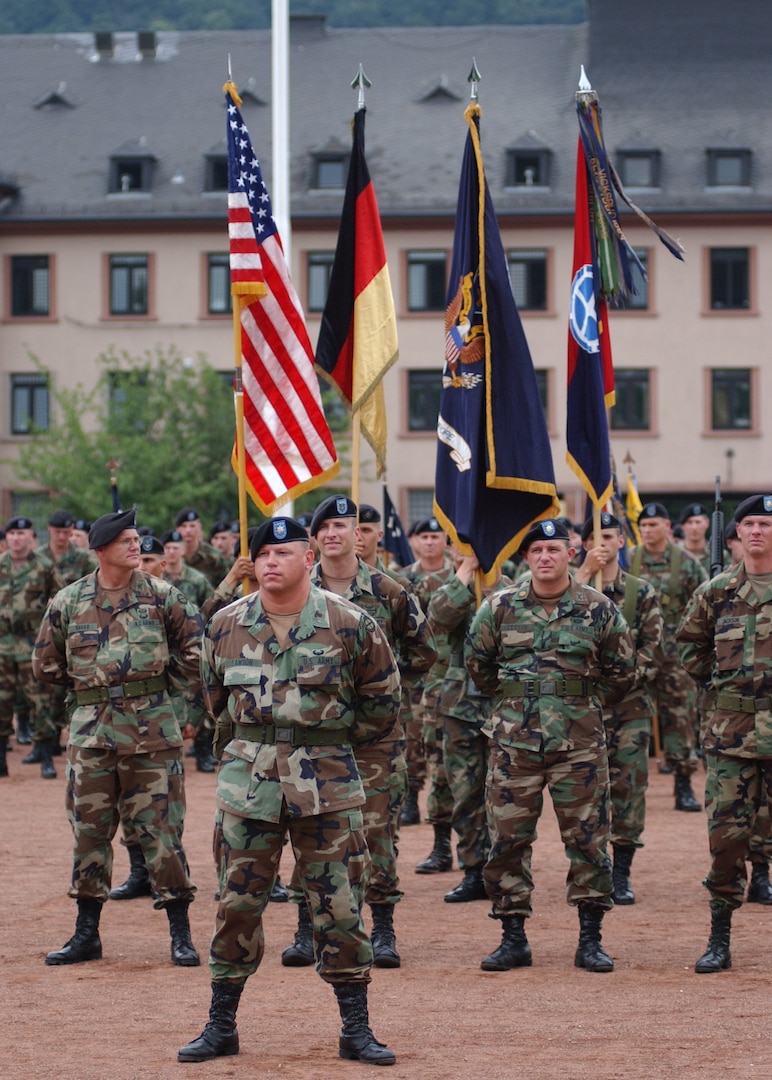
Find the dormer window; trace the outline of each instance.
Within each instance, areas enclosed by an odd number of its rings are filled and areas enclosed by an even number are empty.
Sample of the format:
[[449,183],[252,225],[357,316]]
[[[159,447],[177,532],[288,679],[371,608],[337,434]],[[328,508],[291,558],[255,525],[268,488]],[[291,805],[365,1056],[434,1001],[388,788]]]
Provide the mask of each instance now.
[[507,151],[505,186],[509,188],[528,188],[537,187],[544,188],[549,186],[550,178],[551,152],[546,149],[522,149],[514,148]]
[[751,151],[747,149],[708,149],[707,154],[707,187],[751,187]]
[[153,174],[156,158],[146,150],[144,139],[140,139],[118,150],[110,158],[109,193],[123,195],[149,193],[152,188]]
[[661,183],[661,155],[659,150],[619,150],[614,162],[623,185],[632,188],[659,188]]
[[228,160],[226,154],[209,154],[205,160],[205,192],[228,192]]
[[348,162],[346,156],[341,154],[333,155],[318,155],[314,157],[312,187],[321,190],[341,190],[345,189],[347,166]]

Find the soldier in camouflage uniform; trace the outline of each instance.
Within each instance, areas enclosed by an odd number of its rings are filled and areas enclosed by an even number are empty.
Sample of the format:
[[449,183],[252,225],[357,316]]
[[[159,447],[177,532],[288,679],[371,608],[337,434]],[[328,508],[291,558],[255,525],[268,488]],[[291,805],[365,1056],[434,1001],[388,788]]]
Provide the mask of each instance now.
[[[443,764],[454,802],[452,824],[458,836],[457,852],[459,865],[464,871],[462,882],[443,897],[446,902],[453,903],[487,899],[483,871],[490,849],[490,839],[485,812],[485,782],[490,744],[483,727],[492,714],[492,699],[479,693],[464,666],[464,641],[475,610],[475,576],[480,564],[475,556],[461,556],[455,552],[456,572],[431,595],[428,610],[429,621],[437,639],[445,639],[447,643],[445,669],[440,680],[435,709],[442,722],[443,738]],[[510,579],[500,579],[496,586],[483,588],[483,596],[512,584]],[[429,680],[436,673],[433,667]]]
[[711,577],[710,548],[707,537],[710,526],[710,514],[704,505],[697,503],[692,503],[685,507],[678,518],[684,533],[683,550],[704,569],[707,578]]
[[185,595],[200,610],[212,594],[215,587],[203,573],[189,565],[184,561],[185,547],[182,534],[174,528],[163,533],[160,539],[164,547],[166,566],[164,574],[165,578]]
[[596,573],[601,572],[603,593],[613,601],[622,613],[630,629],[635,648],[636,680],[633,690],[614,706],[603,711],[609,762],[611,802],[611,823],[610,836],[613,852],[613,898],[616,905],[634,904],[635,898],[630,882],[631,865],[636,849],[643,846],[642,837],[645,820],[645,796],[648,785],[648,762],[653,710],[650,688],[662,659],[662,618],[655,590],[651,584],[624,571],[619,565],[618,556],[625,543],[619,519],[605,512],[600,515],[600,536],[595,538],[592,517],[584,523],[581,534],[586,556],[583,564],[574,573],[575,581],[593,585]]
[[764,804],[772,811],[772,495],[758,495],[743,501],[734,514],[743,548],[743,562],[715,577],[695,593],[676,634],[683,667],[711,696],[712,705],[703,744],[707,772],[706,801],[711,868],[704,883],[710,893],[711,932],[707,950],[694,967],[698,973],[711,973],[731,967],[730,941],[732,912],[741,906],[747,879],[746,865],[752,832],[760,806]]
[[231,568],[233,560],[224,558],[223,554],[204,540],[201,522],[197,511],[192,508],[185,508],[176,515],[174,525],[183,538],[185,562],[191,567],[204,575],[210,583],[212,589],[216,589]]
[[258,528],[251,541],[259,589],[213,616],[205,631],[202,662],[205,699],[218,729],[216,745],[224,744],[218,782],[214,850],[222,856],[221,893],[210,954],[212,993],[209,1021],[200,1037],[179,1050],[180,1061],[200,1061],[239,1052],[235,1016],[245,980],[258,969],[264,950],[262,917],[288,834],[312,914],[318,973],[335,991],[343,1021],[339,1056],[374,1064],[393,1064],[394,1054],[375,1039],[369,1027],[366,993],[373,953],[359,912],[370,862],[361,811],[366,797],[353,751],[368,746],[383,745],[385,769],[390,765],[389,735],[399,714],[399,677],[392,650],[373,619],[351,603],[311,584],[309,573],[314,560],[304,528],[292,519],[278,516]]
[[181,966],[197,966],[200,961],[190,939],[188,907],[195,894],[181,840],[185,806],[182,758],[182,735],[172,694],[182,694],[193,702],[200,691],[199,665],[202,619],[177,589],[140,571],[140,547],[133,510],[105,515],[92,524],[89,540],[99,562],[99,569],[60,591],[49,606],[38,633],[32,663],[36,679],[69,689],[70,729],[68,749],[66,805],[75,843],[70,896],[78,901],[76,932],[63,948],[45,957],[49,966],[101,959],[102,948],[98,929],[102,905],[109,897],[112,865],[112,840],[118,827],[120,798],[140,838],[157,908],[165,908],[169,920],[172,962]]
[[[443,840],[436,861],[448,870],[452,868],[452,858],[448,861],[450,849],[450,822],[452,814],[452,797],[442,768],[441,733],[437,728],[435,717],[421,706],[423,683],[422,679],[404,694],[402,712],[406,735],[409,790],[400,819],[400,824],[405,826],[420,823],[418,795],[423,788],[428,774],[430,787],[427,809],[428,820],[435,826],[435,847],[439,841],[436,826],[443,827],[439,839]],[[410,534],[411,542],[419,558],[399,572],[410,590],[418,595],[424,611],[428,605],[429,589],[421,587],[426,578],[431,578],[432,587],[437,587],[452,571],[452,564],[446,559],[447,537],[435,517],[430,517],[415,523]]]
[[[97,561],[90,552],[75,545],[72,541],[75,520],[68,510],[58,509],[52,514],[48,523],[49,541],[48,545],[39,547],[39,551],[55,565],[62,586],[70,584],[96,569]],[[57,732],[54,742],[54,753],[58,753],[61,733],[68,723],[65,705],[65,692],[58,688],[53,688],[54,714]],[[40,760],[37,746],[24,760],[25,763],[33,763]]]
[[670,518],[666,507],[658,503],[648,503],[642,509],[638,523],[643,543],[631,551],[629,572],[650,582],[657,592],[664,624],[664,655],[652,691],[662,737],[666,771],[675,772],[675,810],[697,813],[702,808],[693,793],[691,779],[698,766],[696,752],[697,697],[694,687],[679,662],[675,634],[680,620],[693,593],[707,578],[706,571],[670,539]]
[[[342,596],[362,609],[377,623],[393,649],[403,686],[409,687],[428,671],[437,655],[429,625],[415,597],[388,575],[369,567],[355,553],[358,505],[345,496],[332,496],[318,506],[309,528],[319,547],[319,558],[310,575],[313,584]],[[407,789],[404,730],[398,718],[386,741],[355,750],[356,763],[365,789],[364,827],[372,865],[364,900],[370,905],[373,919],[372,942],[375,966],[394,968],[400,966],[393,924],[394,908],[401,898],[395,844],[398,820]],[[294,944],[284,951],[282,962],[290,967],[313,962],[306,905],[299,902],[298,931]],[[296,867],[293,877],[295,899],[301,900]]]
[[48,602],[60,587],[61,583],[53,563],[35,549],[35,535],[32,520],[18,515],[6,524],[7,550],[0,555],[0,777],[8,775],[6,757],[8,739],[13,733],[13,714],[17,700],[26,701],[30,706],[35,746],[35,760],[40,762],[42,778],[56,778],[52,758],[54,744],[58,742],[53,695],[48,687],[41,687],[33,675],[31,661],[35,637]]
[[524,930],[524,919],[531,914],[530,856],[543,803],[543,788],[549,786],[569,862],[567,900],[579,909],[580,933],[575,965],[596,972],[613,971],[613,962],[601,947],[601,920],[613,904],[610,860],[606,852],[609,824],[608,763],[602,712],[628,693],[635,681],[635,658],[629,630],[617,608],[600,592],[571,580],[568,567],[574,554],[565,525],[551,519],[539,522],[526,533],[521,547],[532,577],[494,594],[482,603],[471,625],[465,649],[466,669],[481,693],[493,697],[492,744],[486,794],[492,848],[483,874],[493,906],[492,916],[503,921],[502,944],[480,964],[484,970],[498,971],[531,964],[531,953]]

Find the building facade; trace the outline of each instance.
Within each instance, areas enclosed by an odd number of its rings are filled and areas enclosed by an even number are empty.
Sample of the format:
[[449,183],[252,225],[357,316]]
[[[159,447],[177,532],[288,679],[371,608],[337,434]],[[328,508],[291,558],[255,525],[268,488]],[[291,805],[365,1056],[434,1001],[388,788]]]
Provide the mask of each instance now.
[[[399,325],[400,360],[385,379],[389,431],[387,483],[404,521],[431,511],[436,421],[444,350],[443,316],[472,57],[480,70],[481,136],[487,176],[548,421],[556,478],[570,516],[581,518],[585,499],[565,460],[566,339],[573,242],[573,207],[577,132],[574,99],[581,63],[600,97],[608,150],[631,198],[684,244],[686,260],[679,263],[631,213],[622,224],[649,272],[637,296],[609,316],[618,392],[610,432],[620,480],[631,456],[642,493],[678,506],[710,493],[719,474],[729,506],[747,492],[769,488],[772,435],[769,418],[770,372],[766,354],[772,321],[772,89],[767,72],[772,36],[765,0],[750,0],[731,12],[715,0],[687,0],[675,8],[665,1],[591,0],[588,21],[574,26],[330,29],[320,16],[290,20],[290,265],[315,341],[337,235],[356,98],[349,86],[360,62],[373,84],[367,95],[367,157],[380,208]],[[244,102],[243,113],[271,188],[270,35],[260,31],[4,37],[0,39],[0,501],[4,516],[32,505],[12,466],[19,444],[53,419],[52,387],[94,381],[96,357],[111,346],[134,355],[170,344],[226,373],[233,365],[227,258],[225,119],[221,88],[228,55]],[[363,455],[362,500],[380,502],[372,461]]]

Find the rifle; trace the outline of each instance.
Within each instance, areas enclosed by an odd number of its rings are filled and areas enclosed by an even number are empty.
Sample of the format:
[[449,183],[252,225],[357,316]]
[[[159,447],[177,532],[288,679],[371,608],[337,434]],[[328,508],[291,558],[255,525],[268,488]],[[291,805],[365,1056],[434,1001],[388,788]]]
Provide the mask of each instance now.
[[710,555],[710,561],[711,577],[714,577],[722,571],[724,562],[724,515],[721,509],[722,500],[720,483],[721,477],[716,475],[715,486],[715,508],[711,518]]

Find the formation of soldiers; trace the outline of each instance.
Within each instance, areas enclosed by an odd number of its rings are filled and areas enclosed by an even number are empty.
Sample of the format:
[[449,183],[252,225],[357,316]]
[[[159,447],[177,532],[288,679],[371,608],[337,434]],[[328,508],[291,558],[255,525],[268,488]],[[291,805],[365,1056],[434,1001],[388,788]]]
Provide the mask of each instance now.
[[[182,738],[189,737],[198,769],[216,774],[219,907],[211,946],[212,1002],[203,1034],[178,1052],[182,1062],[238,1053],[236,1012],[244,984],[263,958],[262,912],[269,899],[290,898],[298,907],[298,931],[281,956],[285,966],[312,966],[333,986],[341,1014],[340,1056],[391,1065],[396,1056],[373,1036],[367,1013],[368,968],[401,966],[393,915],[401,896],[396,843],[399,830],[420,821],[418,794],[427,783],[426,815],[433,828],[434,848],[413,870],[424,875],[453,870],[453,834],[461,880],[443,896],[447,903],[489,900],[502,940],[480,963],[485,971],[503,971],[533,963],[525,925],[532,912],[531,855],[545,787],[550,791],[569,865],[566,899],[580,917],[575,965],[596,973],[614,970],[601,938],[602,917],[615,905],[633,905],[632,862],[642,844],[652,733],[661,771],[674,775],[674,811],[702,811],[692,785],[703,760],[711,857],[711,937],[697,972],[729,968],[731,916],[744,899],[772,906],[768,801],[772,794],[772,495],[742,502],[727,530],[727,569],[709,581],[708,512],[698,503],[686,507],[676,528],[662,503],[645,504],[639,518],[640,547],[627,548],[622,522],[607,512],[575,529],[565,518],[536,522],[522,540],[518,561],[481,589],[478,559],[455,551],[433,516],[410,529],[415,561],[407,567],[386,566],[379,511],[341,495],[327,498],[306,519],[275,518],[250,533],[250,557],[235,557],[236,529],[216,521],[206,542],[197,510],[185,507],[162,537],[137,527],[133,510],[79,523],[64,509],[50,516],[48,546],[38,549],[32,521],[20,516],[7,523],[0,568],[0,776],[6,776],[9,740],[34,744],[24,762],[40,764],[42,778],[53,778],[63,730],[69,729],[67,809],[75,840],[71,894],[79,906],[74,936],[45,963],[66,964],[100,959],[99,915],[104,901],[150,895],[168,913],[173,964],[198,966],[186,912],[195,894],[182,844],[185,804]],[[112,840],[120,824],[130,861],[129,881],[111,891]],[[296,861],[288,891],[277,880],[281,850],[289,838]]]

